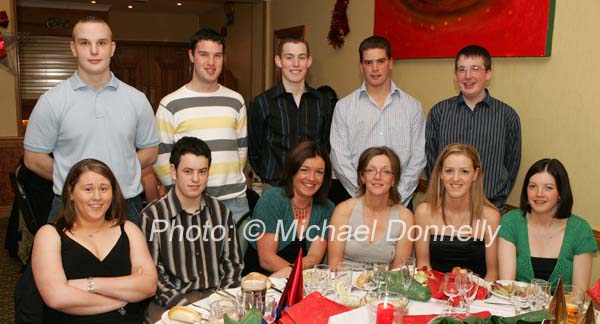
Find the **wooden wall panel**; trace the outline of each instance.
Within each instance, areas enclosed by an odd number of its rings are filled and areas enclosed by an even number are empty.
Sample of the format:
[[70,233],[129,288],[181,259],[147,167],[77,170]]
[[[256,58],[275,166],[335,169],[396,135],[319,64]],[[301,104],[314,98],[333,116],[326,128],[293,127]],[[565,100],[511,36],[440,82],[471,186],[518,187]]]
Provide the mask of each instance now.
[[9,173],[15,171],[19,162],[19,158],[23,153],[23,137],[7,137],[5,138],[0,138],[0,161],[0,206],[12,206],[12,204],[14,197],[12,186],[9,179]]

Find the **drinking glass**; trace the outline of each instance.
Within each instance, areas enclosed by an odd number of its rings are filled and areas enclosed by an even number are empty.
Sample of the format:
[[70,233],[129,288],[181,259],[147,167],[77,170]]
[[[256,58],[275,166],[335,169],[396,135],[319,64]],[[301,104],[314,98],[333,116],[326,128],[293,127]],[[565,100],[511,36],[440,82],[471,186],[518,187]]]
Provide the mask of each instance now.
[[275,322],[276,317],[276,313],[278,305],[277,299],[273,296],[267,296],[264,303],[262,304],[259,303],[259,309],[263,315],[262,319],[265,323],[270,324]]
[[551,286],[548,281],[541,279],[535,278],[531,280],[531,285],[538,287],[533,290],[538,293],[537,298],[533,299],[533,295],[531,302],[533,310],[547,309],[552,296],[551,291]]
[[467,284],[467,288],[465,292],[464,298],[465,302],[465,312],[468,316],[470,313],[470,307],[472,303],[475,299],[477,295],[479,288],[479,283],[481,280],[478,274],[472,272],[471,271],[466,280],[470,282]]
[[369,324],[402,324],[403,320],[403,316],[407,313],[408,298],[400,294],[390,292],[384,293],[377,294],[373,300],[367,303],[366,307],[369,315]]
[[218,300],[210,304],[210,324],[217,324],[224,323],[224,316],[227,315],[230,319],[239,320],[238,306],[236,301],[229,299],[224,299]]
[[527,309],[530,307],[529,296],[529,291],[528,286],[521,286],[514,283],[512,285],[510,300],[513,305],[514,305],[515,315],[520,315],[522,311]]
[[352,278],[352,274],[353,268],[350,264],[344,263],[338,263],[334,268],[333,277],[332,281],[333,281],[335,293],[339,301],[342,297],[350,295],[351,290]]
[[317,291],[323,295],[326,294],[330,287],[330,269],[329,265],[323,264],[318,264],[313,267],[311,281],[311,291]]
[[416,263],[415,258],[411,257],[405,257],[400,260],[400,274],[401,282],[404,288],[405,293],[408,295],[408,290],[411,284],[412,280],[414,276]]
[[567,309],[568,319],[569,317],[569,323],[574,323],[579,321],[583,316],[585,314],[586,308],[589,302],[589,298],[583,289],[573,285],[564,285],[563,287]]
[[458,290],[457,283],[460,284],[460,277],[455,277],[451,274],[446,273],[444,277],[443,286],[443,290],[444,294],[448,297],[448,307],[445,313],[449,315],[454,314],[454,309],[453,305],[454,297],[458,296],[459,292]]
[[373,279],[376,285],[378,293],[379,292],[381,292],[381,288],[384,287],[385,292],[387,292],[389,273],[389,263],[382,262],[378,262],[373,264]]
[[242,279],[241,286],[241,308],[245,314],[245,312],[252,308],[259,308],[259,305],[264,304],[266,295],[266,290],[267,284],[266,277],[259,277],[261,278]]

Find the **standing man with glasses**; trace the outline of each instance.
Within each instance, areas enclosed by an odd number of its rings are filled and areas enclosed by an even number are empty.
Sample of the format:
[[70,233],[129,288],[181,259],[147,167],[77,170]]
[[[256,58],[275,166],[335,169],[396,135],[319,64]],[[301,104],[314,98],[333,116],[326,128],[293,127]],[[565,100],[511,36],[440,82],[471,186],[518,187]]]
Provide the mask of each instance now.
[[485,87],[486,82],[492,79],[491,56],[485,48],[475,45],[470,45],[460,50],[455,59],[455,79],[460,90],[460,95],[441,101],[432,107],[428,116],[426,130],[427,177],[430,177],[439,152],[449,143],[463,143],[472,145],[477,149],[481,157],[484,179],[484,190],[487,197],[502,213],[506,211],[506,200],[516,180],[521,158],[521,134],[519,117],[515,110],[505,103],[490,96],[489,92]]
[[388,40],[379,36],[371,36],[362,41],[359,48],[360,69],[365,79],[361,87],[339,101],[334,110],[330,137],[332,162],[336,175],[350,196],[354,196],[357,190],[357,169],[359,157],[364,150],[376,146],[388,146],[399,156],[401,163],[401,173],[398,188],[403,206],[409,207],[414,192],[418,184],[420,175],[426,163],[424,148],[425,144],[425,120],[420,102],[397,87],[391,79],[391,71],[393,67],[393,60],[391,56],[391,46]]

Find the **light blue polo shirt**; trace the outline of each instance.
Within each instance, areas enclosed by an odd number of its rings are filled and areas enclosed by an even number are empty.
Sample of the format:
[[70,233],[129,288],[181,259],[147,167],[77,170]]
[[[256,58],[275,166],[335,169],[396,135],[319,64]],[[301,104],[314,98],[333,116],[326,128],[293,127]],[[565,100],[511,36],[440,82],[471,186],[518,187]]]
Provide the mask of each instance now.
[[97,91],[83,83],[75,71],[73,76],[43,94],[37,102],[29,120],[24,140],[24,148],[29,151],[43,153],[54,153],[53,192],[61,195],[65,179],[71,167],[84,158],[94,158],[102,161],[110,167],[117,179],[126,198],[131,198],[141,193],[141,168],[135,149],[158,146],[159,142],[152,107],[143,93],[117,79],[112,73],[109,83]]

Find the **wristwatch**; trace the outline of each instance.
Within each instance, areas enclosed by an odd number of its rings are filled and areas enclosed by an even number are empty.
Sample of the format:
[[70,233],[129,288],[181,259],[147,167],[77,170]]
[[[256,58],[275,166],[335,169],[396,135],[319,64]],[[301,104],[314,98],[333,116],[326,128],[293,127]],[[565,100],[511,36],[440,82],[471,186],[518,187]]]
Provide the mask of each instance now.
[[92,277],[88,277],[87,280],[87,284],[88,292],[92,293],[96,293],[94,278]]

